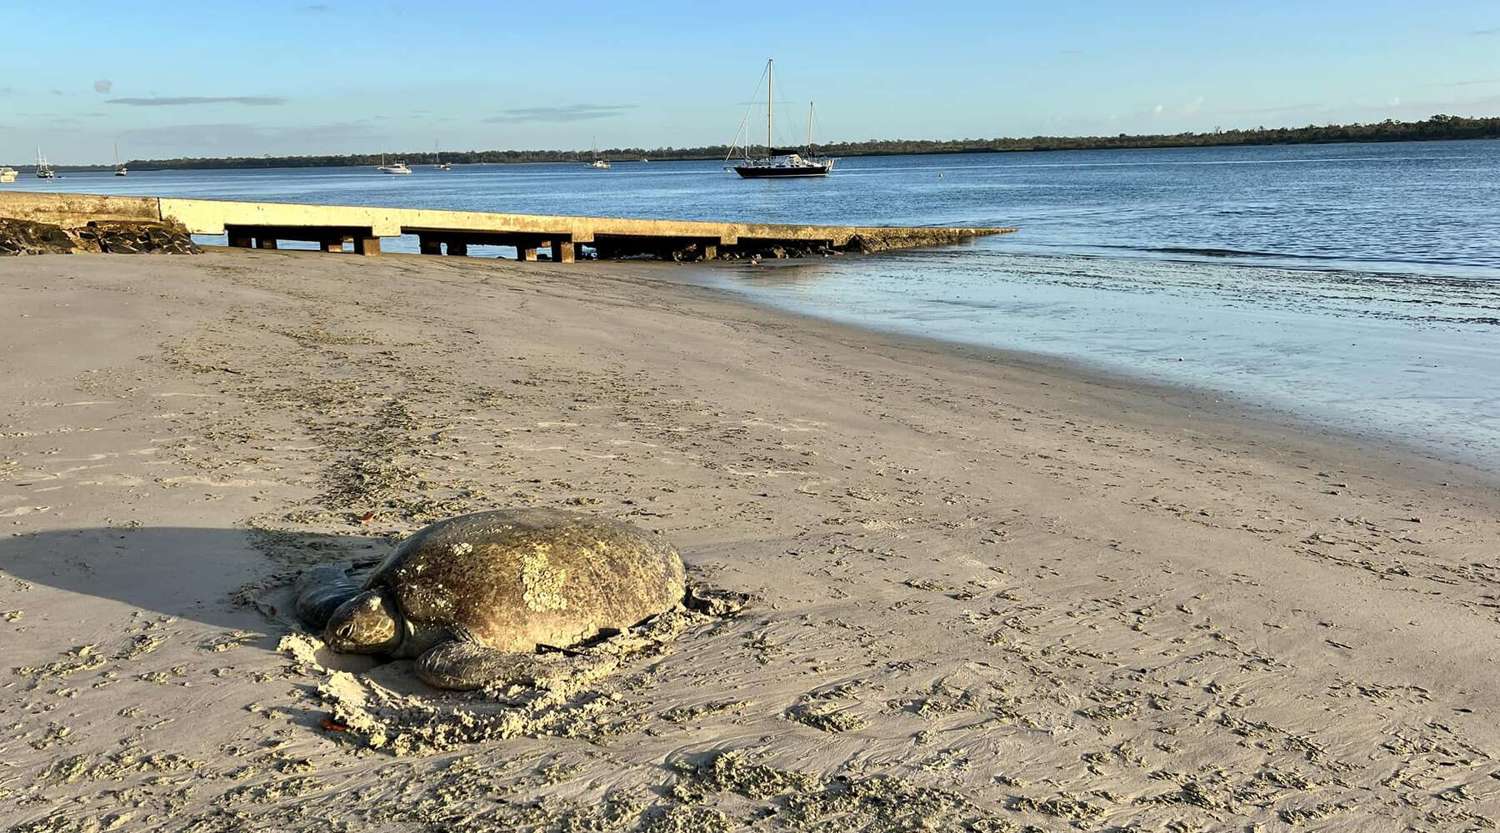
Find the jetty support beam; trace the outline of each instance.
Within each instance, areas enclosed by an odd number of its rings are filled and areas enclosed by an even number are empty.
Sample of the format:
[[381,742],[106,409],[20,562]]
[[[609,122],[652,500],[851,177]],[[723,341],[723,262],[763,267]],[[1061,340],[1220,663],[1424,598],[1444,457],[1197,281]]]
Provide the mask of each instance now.
[[[375,240],[375,253],[379,251],[378,239],[369,227],[323,226],[250,225],[226,224],[225,230],[230,246],[248,248],[277,249],[280,241],[289,240],[315,243],[322,252],[342,252],[345,239],[367,238]],[[356,252],[360,250],[356,243]]]

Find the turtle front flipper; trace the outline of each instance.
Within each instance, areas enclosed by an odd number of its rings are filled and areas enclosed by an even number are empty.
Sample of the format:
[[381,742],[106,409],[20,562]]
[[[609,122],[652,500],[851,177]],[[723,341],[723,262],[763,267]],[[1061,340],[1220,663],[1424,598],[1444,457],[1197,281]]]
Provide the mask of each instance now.
[[337,565],[323,565],[303,572],[299,577],[296,586],[296,609],[299,619],[309,628],[319,633],[323,631],[332,614],[345,602],[359,594],[360,586],[353,581],[344,567]]
[[479,643],[460,631],[458,638],[438,643],[417,658],[416,669],[417,676],[432,687],[455,690],[473,690],[496,684],[503,685],[528,681],[534,676],[536,662],[533,655],[496,650]]

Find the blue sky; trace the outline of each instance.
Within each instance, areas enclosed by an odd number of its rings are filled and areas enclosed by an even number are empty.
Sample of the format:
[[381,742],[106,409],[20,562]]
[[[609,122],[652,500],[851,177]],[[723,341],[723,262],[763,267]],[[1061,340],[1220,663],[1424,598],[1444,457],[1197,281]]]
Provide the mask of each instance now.
[[8,33],[0,58],[0,163],[28,161],[39,144],[55,162],[107,162],[117,141],[125,158],[429,150],[437,141],[447,148],[573,148],[710,144],[732,139],[768,56],[777,58],[782,142],[801,134],[807,100],[817,99],[820,137],[831,139],[984,137],[1047,134],[1112,134],[1424,117],[1437,113],[1500,115],[1500,2],[1401,3],[1366,0],[1006,4],[962,1],[923,4],[827,0],[806,4],[658,4],[636,11],[615,3],[504,4],[473,2],[225,2],[175,13],[117,2],[21,3],[3,2]]

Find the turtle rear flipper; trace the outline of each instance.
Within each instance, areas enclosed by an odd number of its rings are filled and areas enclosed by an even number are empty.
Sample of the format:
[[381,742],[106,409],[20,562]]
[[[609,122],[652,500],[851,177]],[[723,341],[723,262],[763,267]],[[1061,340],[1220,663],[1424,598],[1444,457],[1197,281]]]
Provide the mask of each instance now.
[[498,650],[461,636],[459,638],[442,642],[432,647],[417,658],[415,670],[419,678],[433,687],[454,690],[473,690],[497,684],[502,685],[528,682],[536,675],[536,662],[533,655]]
[[299,577],[296,586],[296,609],[298,617],[309,629],[321,634],[334,612],[345,602],[359,594],[361,587],[351,579],[346,567],[338,565],[323,565],[303,572]]

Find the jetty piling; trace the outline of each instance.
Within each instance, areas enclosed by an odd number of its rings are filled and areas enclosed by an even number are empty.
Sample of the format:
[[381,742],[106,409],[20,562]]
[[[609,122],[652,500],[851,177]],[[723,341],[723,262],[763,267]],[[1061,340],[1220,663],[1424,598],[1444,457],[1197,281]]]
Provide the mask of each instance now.
[[846,251],[866,252],[947,244],[982,236],[1014,232],[1009,227],[869,227],[613,218],[192,199],[13,192],[0,194],[0,216],[80,228],[91,221],[179,222],[195,235],[225,235],[230,247],[273,249],[286,240],[312,242],[323,252],[342,252],[348,240],[357,255],[379,255],[382,237],[416,235],[421,255],[466,256],[470,245],[514,246],[519,261],[537,261],[539,249],[549,249],[554,262],[573,263],[581,245],[588,245],[601,260],[639,256],[708,260],[764,253],[774,257]]

